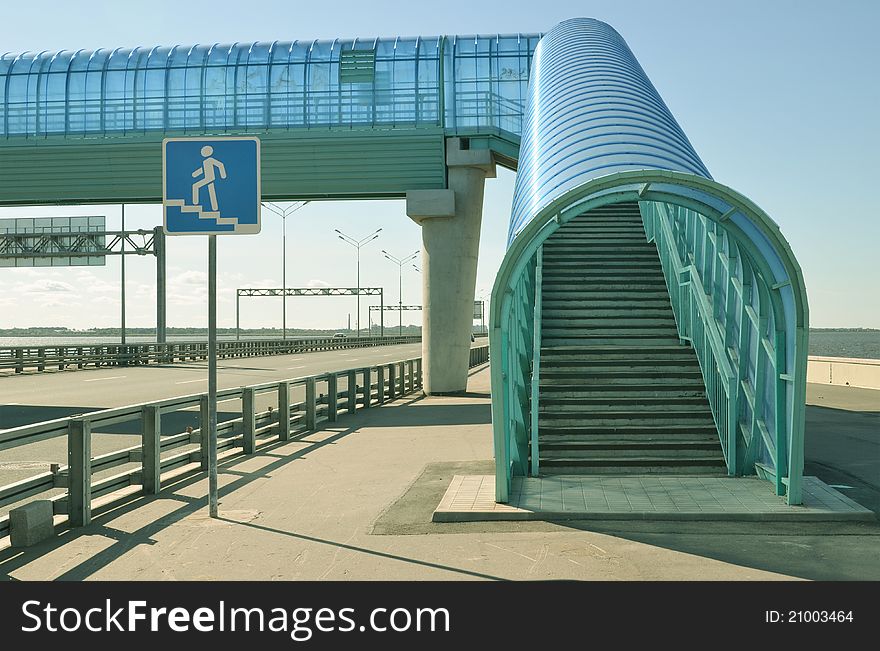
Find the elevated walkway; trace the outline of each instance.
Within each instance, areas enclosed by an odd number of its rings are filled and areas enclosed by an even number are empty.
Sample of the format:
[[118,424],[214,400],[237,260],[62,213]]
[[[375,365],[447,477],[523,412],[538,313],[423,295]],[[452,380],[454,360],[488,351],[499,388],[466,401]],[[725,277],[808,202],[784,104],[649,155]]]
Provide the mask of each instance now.
[[535,51],[508,236],[508,249],[493,287],[490,317],[493,385],[504,389],[493,393],[496,501],[508,504],[521,478],[562,472],[634,474],[638,473],[756,475],[793,506],[803,502],[804,407],[809,314],[802,270],[776,223],[743,195],[715,181],[627,45],[615,29],[594,19],[569,19],[543,36]]

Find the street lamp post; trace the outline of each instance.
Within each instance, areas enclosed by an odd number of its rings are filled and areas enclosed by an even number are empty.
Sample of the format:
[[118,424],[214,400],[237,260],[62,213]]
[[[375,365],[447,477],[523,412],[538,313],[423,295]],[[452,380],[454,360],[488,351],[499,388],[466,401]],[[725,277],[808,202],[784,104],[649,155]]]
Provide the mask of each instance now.
[[488,334],[485,325],[485,308],[486,298],[491,295],[491,289],[484,291],[480,293],[479,298],[482,304],[481,307],[481,334]]
[[397,264],[399,268],[399,336],[402,336],[402,304],[402,269],[403,265],[411,261],[419,255],[419,250],[401,259],[394,257],[386,251],[382,250],[384,256],[391,261]]
[[356,248],[357,254],[357,311],[356,318],[357,338],[360,338],[360,248],[366,244],[378,238],[382,227],[375,231],[363,239],[359,240],[347,235],[338,229],[334,229],[340,239]]
[[286,253],[286,217],[300,209],[306,205],[308,201],[295,202],[284,207],[272,202],[263,202],[261,206],[282,217],[283,228],[282,241],[282,308],[283,314],[282,319],[283,337],[286,341],[287,330],[286,323]]

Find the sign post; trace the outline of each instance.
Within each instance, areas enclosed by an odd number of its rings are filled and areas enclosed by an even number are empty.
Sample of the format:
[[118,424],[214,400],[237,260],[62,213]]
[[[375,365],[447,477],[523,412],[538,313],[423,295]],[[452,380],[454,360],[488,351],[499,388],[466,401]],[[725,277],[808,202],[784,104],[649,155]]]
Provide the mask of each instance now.
[[163,196],[164,228],[166,235],[208,235],[208,423],[202,423],[202,436],[207,425],[208,447],[209,511],[210,517],[218,517],[217,436],[217,343],[216,338],[217,234],[255,234],[260,232],[261,182],[260,157],[260,140],[255,137],[218,137],[214,138],[170,138],[163,140]]

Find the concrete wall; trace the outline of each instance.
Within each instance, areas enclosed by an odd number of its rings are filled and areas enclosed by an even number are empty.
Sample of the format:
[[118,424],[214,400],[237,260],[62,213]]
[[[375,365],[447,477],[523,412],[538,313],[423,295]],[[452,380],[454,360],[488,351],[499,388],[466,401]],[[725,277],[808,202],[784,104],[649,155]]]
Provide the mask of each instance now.
[[809,356],[808,361],[807,381],[810,383],[827,384],[875,389],[880,389],[880,360],[876,359],[844,358]]

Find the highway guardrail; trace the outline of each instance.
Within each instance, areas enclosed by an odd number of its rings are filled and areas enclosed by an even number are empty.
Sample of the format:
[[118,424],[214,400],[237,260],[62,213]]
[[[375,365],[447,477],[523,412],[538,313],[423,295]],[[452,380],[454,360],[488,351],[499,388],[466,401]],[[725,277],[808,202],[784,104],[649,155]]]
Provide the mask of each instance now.
[[[130,366],[197,361],[207,359],[208,344],[204,342],[194,342],[113,344],[32,346],[0,347],[0,369],[22,374],[25,370],[37,371],[94,368],[118,366]],[[274,339],[217,341],[218,359],[281,355],[413,343],[418,343],[422,338],[418,335],[346,338],[328,337],[284,340]]]

